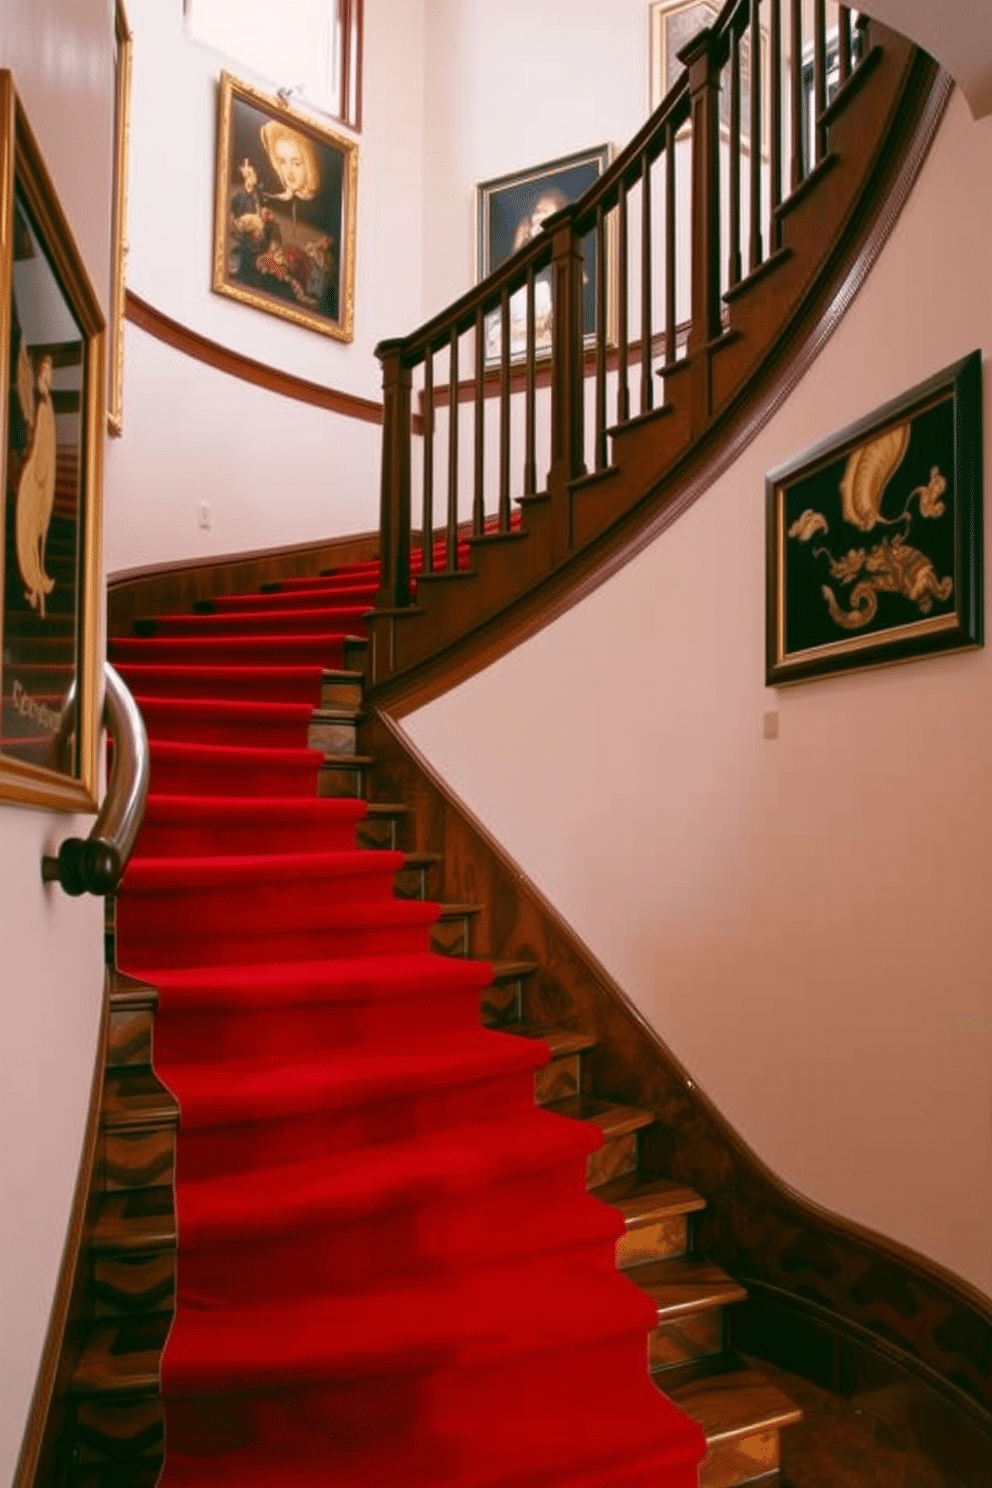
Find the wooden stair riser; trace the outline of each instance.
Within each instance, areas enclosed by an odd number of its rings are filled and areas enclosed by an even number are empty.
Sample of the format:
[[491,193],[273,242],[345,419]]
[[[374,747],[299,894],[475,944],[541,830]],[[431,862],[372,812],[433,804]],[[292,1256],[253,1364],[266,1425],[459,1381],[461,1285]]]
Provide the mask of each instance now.
[[366,758],[328,755],[319,771],[317,794],[322,797],[335,797],[364,798],[367,793],[370,763]]
[[342,670],[367,675],[368,641],[363,637],[347,637],[343,644],[343,661]]
[[601,1148],[590,1155],[587,1161],[587,1187],[593,1189],[614,1179],[635,1171],[638,1166],[638,1136],[635,1131],[614,1137],[608,1137]]
[[136,1130],[116,1130],[103,1132],[98,1158],[103,1186],[109,1193],[174,1182],[175,1126],[163,1125]]
[[581,1054],[575,1053],[554,1057],[546,1067],[536,1072],[534,1080],[535,1100],[537,1104],[543,1105],[581,1093],[582,1086]]
[[357,747],[359,718],[357,712],[348,713],[344,710],[323,708],[315,711],[307,730],[307,747],[322,750],[326,756],[342,755],[353,756],[358,752]]
[[[716,1358],[724,1351],[726,1340],[726,1326],[722,1306],[704,1309],[660,1324],[650,1333],[648,1346],[649,1364],[652,1371],[661,1371],[708,1357]],[[659,1380],[660,1388],[664,1388],[664,1380]]]
[[129,1317],[153,1311],[171,1311],[175,1304],[176,1288],[176,1253],[174,1245],[167,1249],[150,1251],[143,1254],[105,1254],[92,1257],[91,1266],[93,1309],[96,1318]]
[[700,1469],[699,1488],[741,1488],[745,1485],[771,1477],[778,1473],[781,1463],[781,1439],[779,1429],[774,1427],[767,1430],[759,1431],[727,1443],[717,1442],[710,1449]]
[[479,906],[442,906],[440,917],[430,928],[430,948],[439,954],[456,957],[468,957],[474,954],[473,946],[476,926],[480,912]]
[[127,1399],[97,1398],[76,1402],[76,1459],[81,1465],[115,1467],[119,1470],[133,1466],[145,1471],[160,1471],[164,1455],[164,1409],[161,1399],[156,1394]]
[[645,1261],[681,1256],[687,1253],[690,1242],[688,1214],[680,1213],[662,1217],[637,1226],[629,1227],[626,1233],[617,1241],[616,1260],[619,1269],[627,1269]]
[[108,1031],[107,1067],[113,1069],[127,1067],[148,1066],[151,1062],[153,1025],[157,998],[152,997],[142,1006],[132,1004],[116,1008],[111,1002]]
[[412,854],[408,862],[398,872],[395,879],[395,893],[402,898],[436,901],[440,897],[441,887],[439,881],[441,864],[436,855],[426,855]]
[[321,688],[321,707],[334,710],[360,710],[363,692],[363,678],[362,673],[328,670],[323,673]]

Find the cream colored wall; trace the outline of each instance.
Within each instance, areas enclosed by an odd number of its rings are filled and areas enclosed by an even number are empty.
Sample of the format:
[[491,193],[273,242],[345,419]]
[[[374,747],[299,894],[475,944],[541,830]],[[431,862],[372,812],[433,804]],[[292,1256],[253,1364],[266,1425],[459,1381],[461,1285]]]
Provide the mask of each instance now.
[[[127,278],[130,289],[177,321],[239,353],[324,386],[379,400],[382,374],[373,352],[378,340],[410,331],[422,317],[423,0],[365,0],[364,130],[359,137],[354,341],[347,345],[211,292],[218,76],[223,68],[253,79],[185,34],[182,4],[129,0],[134,46]],[[108,572],[374,529],[378,526],[380,433],[373,427],[269,396],[235,378],[206,369],[129,327],[126,345],[123,437],[108,459]],[[213,508],[210,530],[198,526],[197,507],[206,498]]]
[[[78,1167],[81,1139],[91,1086],[102,991],[102,902],[73,900],[40,882],[40,859],[66,836],[88,831],[92,818],[72,818],[0,804],[0,1485],[12,1480],[44,1340]],[[56,0],[0,0],[0,66],[9,67],[102,305],[106,306],[109,268],[112,90],[111,7],[106,0],[75,0],[71,8]]]
[[[764,687],[764,472],[964,354],[992,343],[988,266],[992,202],[974,183],[992,179],[992,119],[976,124],[957,93],[896,231],[848,315],[802,383],[742,457],[673,528],[585,602],[488,670],[404,721],[413,740],[573,925],[736,1128],[783,1179],[822,1205],[919,1250],[992,1295],[992,655],[987,649],[771,691]],[[778,714],[779,738],[763,739],[764,714]],[[992,491],[992,442],[986,441],[985,484]],[[992,380],[986,367],[985,421],[992,410]]]

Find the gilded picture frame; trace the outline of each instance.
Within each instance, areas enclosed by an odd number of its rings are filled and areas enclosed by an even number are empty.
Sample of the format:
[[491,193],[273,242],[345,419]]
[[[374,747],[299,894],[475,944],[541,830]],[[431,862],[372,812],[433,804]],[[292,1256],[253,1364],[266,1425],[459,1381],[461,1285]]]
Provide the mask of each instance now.
[[0,290],[8,324],[0,357],[0,433],[3,449],[3,554],[0,613],[0,797],[23,804],[72,811],[95,811],[98,797],[98,753],[102,706],[102,457],[105,417],[106,334],[102,310],[7,70],[0,73],[0,208],[3,214]]
[[[656,110],[675,84],[684,68],[677,55],[703,28],[714,25],[723,8],[719,0],[655,0],[649,7],[649,47],[648,107],[651,114]],[[743,154],[750,154],[751,67],[749,31],[745,31],[740,43],[741,149]],[[761,25],[761,85],[762,159],[769,157],[769,38],[767,28]],[[721,136],[726,142],[730,136],[730,86],[724,86],[720,92],[719,111]],[[679,136],[689,133],[687,124]]]
[[108,396],[107,429],[112,436],[119,437],[123,430],[124,334],[126,300],[125,276],[127,252],[126,234],[132,56],[132,35],[122,0],[115,0],[115,65],[111,291],[108,342]]
[[350,342],[354,335],[354,289],[358,151],[356,143],[316,123],[312,118],[225,72],[220,77],[212,288],[215,292],[341,341]]
[[977,350],[885,406],[774,470],[766,478],[767,584],[766,683],[772,685],[983,644],[981,355]]
[[[612,145],[604,144],[521,171],[514,172],[479,184],[476,189],[476,277],[479,282],[504,264],[523,244],[540,231],[544,220],[585,194],[605,171],[612,157]],[[551,268],[541,271],[535,279],[535,324],[536,354],[540,359],[551,354]],[[593,340],[596,328],[596,233],[590,232],[584,242],[583,325],[586,342]],[[615,246],[612,216],[606,222],[607,342],[615,340],[616,292]],[[518,359],[525,355],[526,290],[519,290],[510,298],[511,358]],[[491,367],[500,361],[500,321],[497,313],[487,316],[485,363]]]

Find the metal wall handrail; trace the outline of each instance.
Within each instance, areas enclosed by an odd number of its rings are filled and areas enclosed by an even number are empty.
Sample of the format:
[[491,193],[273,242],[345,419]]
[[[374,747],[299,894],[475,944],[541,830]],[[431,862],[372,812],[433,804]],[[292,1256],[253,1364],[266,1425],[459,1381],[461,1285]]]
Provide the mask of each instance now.
[[[58,882],[66,893],[76,897],[85,893],[104,895],[116,890],[134,846],[144,813],[150,774],[150,757],[146,727],[134,698],[114,667],[106,662],[103,722],[114,741],[110,777],[105,797],[88,838],[67,838],[61,845],[57,856],[46,855],[42,860],[42,877],[45,882]],[[71,693],[62,716],[66,721],[74,714],[75,694]]]

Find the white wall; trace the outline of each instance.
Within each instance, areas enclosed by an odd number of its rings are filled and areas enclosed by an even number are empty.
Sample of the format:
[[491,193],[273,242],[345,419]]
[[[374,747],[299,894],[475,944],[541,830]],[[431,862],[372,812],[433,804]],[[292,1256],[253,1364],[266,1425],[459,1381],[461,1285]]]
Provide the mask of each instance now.
[[[88,832],[91,821],[0,804],[0,1360],[0,1485],[12,1480],[49,1317],[78,1166],[81,1140],[91,1086],[102,993],[102,902],[73,900],[40,882],[40,859],[66,836]],[[111,180],[112,77],[111,7],[106,0],[76,0],[70,8],[56,0],[0,0],[0,66],[9,67],[102,306],[108,299]]]
[[[987,649],[775,690],[764,688],[764,472],[978,346],[992,345],[988,266],[992,203],[973,183],[992,177],[992,119],[976,124],[957,93],[910,201],[865,288],[810,372],[739,462],[667,533],[585,602],[486,671],[405,721],[413,740],[565,915],[736,1128],[782,1178],[821,1204],[924,1252],[992,1295],[992,776],[992,653]],[[779,738],[763,740],[763,716],[778,712]],[[985,484],[992,491],[992,443],[986,439]],[[985,420],[992,409],[992,376],[986,366]]]
[[[245,356],[319,384],[374,399],[381,398],[381,370],[373,352],[378,340],[412,330],[422,317],[423,0],[366,0],[363,131],[359,138],[354,341],[347,345],[211,292],[218,76],[223,68],[252,80],[244,71],[186,36],[181,3],[130,0],[129,17],[134,36],[127,276],[128,288],[181,324]],[[379,527],[380,430],[271,396],[231,376],[209,370],[128,326],[125,352],[124,437],[108,454],[107,564],[110,574],[153,563],[277,546]],[[215,508],[209,532],[196,526],[196,507],[205,498]]]

